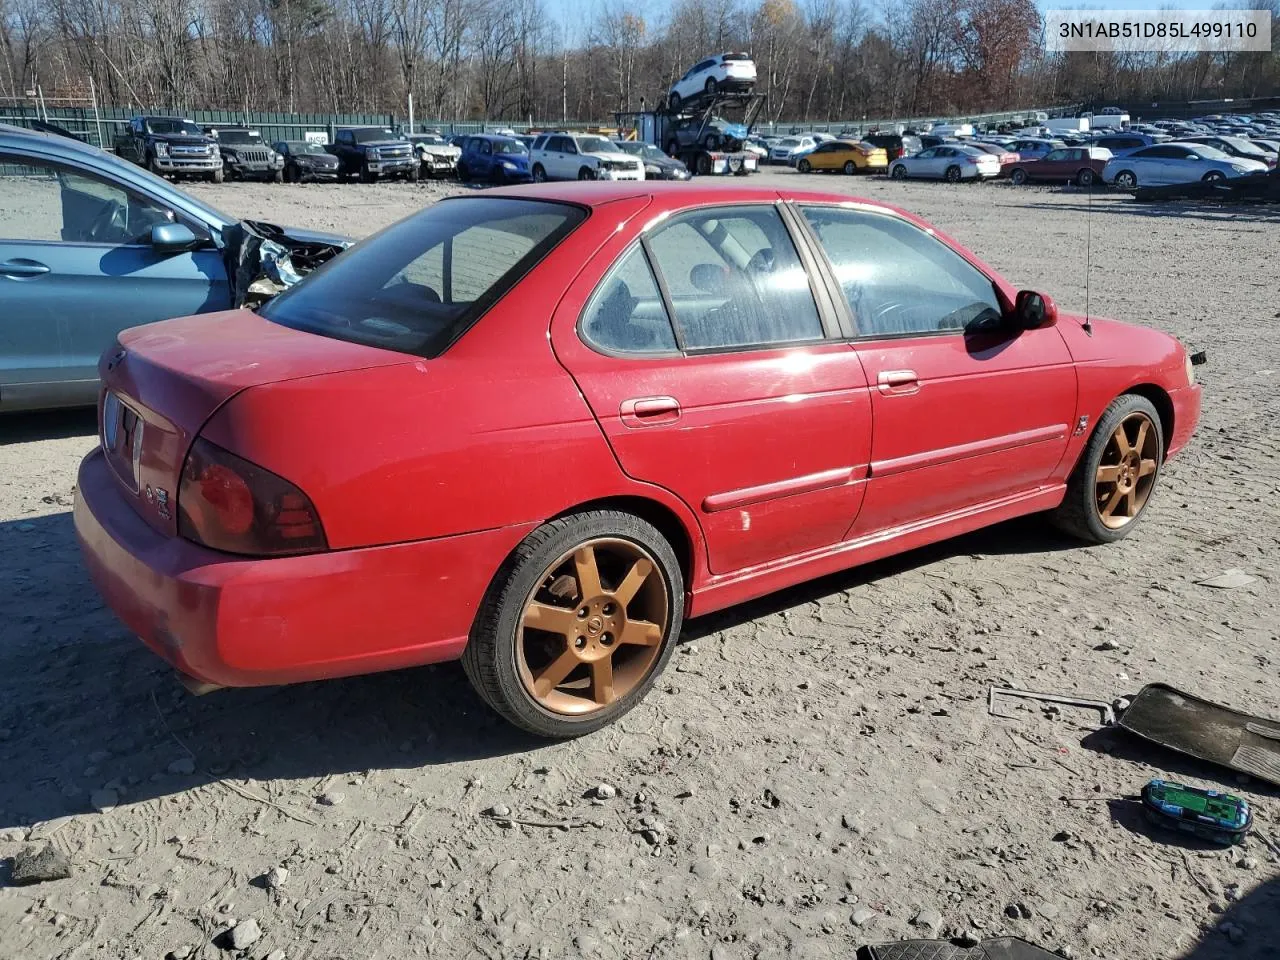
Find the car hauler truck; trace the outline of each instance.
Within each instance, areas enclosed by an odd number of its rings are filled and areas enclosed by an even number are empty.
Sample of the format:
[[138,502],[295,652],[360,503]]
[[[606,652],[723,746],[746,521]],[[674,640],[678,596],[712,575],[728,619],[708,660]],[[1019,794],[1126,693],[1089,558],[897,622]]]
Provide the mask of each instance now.
[[[691,102],[683,102],[674,113],[663,103],[655,109],[615,113],[619,128],[629,130],[633,139],[653,144],[684,163],[696,175],[748,175],[757,169],[758,157],[745,149],[745,142],[766,99],[762,93],[716,93]],[[740,114],[742,122],[731,122],[721,114]]]

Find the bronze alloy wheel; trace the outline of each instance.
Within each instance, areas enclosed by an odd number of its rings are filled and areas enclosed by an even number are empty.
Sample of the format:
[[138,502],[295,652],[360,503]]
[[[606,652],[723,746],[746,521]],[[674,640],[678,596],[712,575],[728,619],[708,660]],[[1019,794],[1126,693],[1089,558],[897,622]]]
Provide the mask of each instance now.
[[1108,439],[1095,474],[1095,501],[1100,521],[1109,529],[1119,529],[1131,523],[1145,507],[1154,487],[1161,453],[1159,437],[1152,421],[1145,412],[1135,411],[1121,420]]
[[552,562],[527,599],[517,631],[515,650],[517,671],[526,692],[541,708],[558,715],[583,716],[604,709],[642,684],[649,676],[659,658],[670,619],[671,597],[653,556],[641,544],[621,538],[599,537],[584,542]]

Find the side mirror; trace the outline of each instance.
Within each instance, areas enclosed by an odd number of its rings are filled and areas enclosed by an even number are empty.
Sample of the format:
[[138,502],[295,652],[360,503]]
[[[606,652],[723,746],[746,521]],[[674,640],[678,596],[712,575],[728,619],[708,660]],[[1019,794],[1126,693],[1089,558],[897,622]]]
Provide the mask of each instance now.
[[151,233],[151,245],[156,252],[163,255],[171,255],[192,250],[199,246],[200,241],[188,226],[178,223],[167,223],[154,226]]
[[1052,298],[1045,294],[1029,290],[1023,290],[1018,293],[1015,301],[1014,318],[1015,325],[1018,329],[1025,330],[1052,326],[1057,322],[1058,314],[1056,305]]

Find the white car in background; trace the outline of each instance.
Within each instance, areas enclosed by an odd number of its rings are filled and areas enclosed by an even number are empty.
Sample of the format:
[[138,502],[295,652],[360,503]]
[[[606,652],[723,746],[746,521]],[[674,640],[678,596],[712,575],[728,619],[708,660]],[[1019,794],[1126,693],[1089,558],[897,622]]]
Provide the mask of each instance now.
[[645,180],[645,166],[642,160],[621,151],[610,141],[601,136],[563,132],[539,135],[530,149],[530,170],[535,183],[550,180]]
[[723,53],[705,59],[696,64],[672,86],[668,95],[668,107],[673,112],[679,111],[683,105],[696,101],[703,96],[712,97],[722,92],[749,92],[754,88],[757,77],[756,65],[750,55],[745,53]]
[[894,161],[889,170],[890,177],[894,179],[919,178],[943,179],[953,183],[967,179],[987,179],[997,177],[1001,169],[999,157],[979,149],[959,144],[943,144]]
[[790,163],[798,156],[811,151],[816,147],[817,143],[813,138],[806,136],[793,136],[783,138],[772,145],[769,151],[768,162],[786,164]]
[[441,134],[434,131],[417,134],[413,134],[408,137],[420,162],[420,175],[431,177],[449,176],[455,175],[458,161],[461,155],[461,147],[452,144]]

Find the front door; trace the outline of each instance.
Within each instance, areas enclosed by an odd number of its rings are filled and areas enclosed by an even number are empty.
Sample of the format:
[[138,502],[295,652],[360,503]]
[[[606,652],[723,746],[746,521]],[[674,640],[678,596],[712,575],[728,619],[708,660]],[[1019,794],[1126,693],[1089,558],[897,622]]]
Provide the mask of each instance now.
[[41,158],[9,153],[0,155],[0,342],[0,406],[90,403],[96,398],[98,360],[121,329],[168,318],[230,307],[231,293],[221,253],[213,248],[167,255],[156,252],[149,243],[152,226],[173,221],[176,215],[162,204],[105,177],[53,164]]
[[1001,324],[1002,306],[992,280],[952,248],[904,218],[887,213],[822,206],[800,208],[828,258],[852,314],[856,337],[854,344],[871,387],[874,430],[868,488],[854,532],[858,535],[929,519],[1034,490],[1047,482],[1064,454],[1076,407],[1076,374],[1063,338],[1053,327],[1011,333]]
[[711,572],[722,574],[839,542],[852,523],[861,500],[871,437],[870,400],[859,360],[847,344],[830,338],[836,332],[828,303],[819,311],[806,264],[775,204],[710,207],[660,222],[640,244],[622,235],[610,242],[564,298],[553,322],[553,345],[576,380],[624,470],[630,477],[665,488],[685,502],[703,527]]

